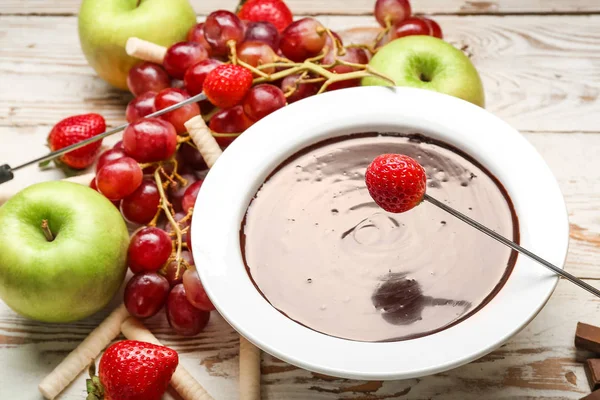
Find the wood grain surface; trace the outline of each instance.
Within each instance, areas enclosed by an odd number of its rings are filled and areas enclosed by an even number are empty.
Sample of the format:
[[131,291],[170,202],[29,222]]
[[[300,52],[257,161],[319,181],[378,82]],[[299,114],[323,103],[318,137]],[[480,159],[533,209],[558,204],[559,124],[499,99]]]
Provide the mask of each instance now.
[[[438,19],[449,41],[469,52],[484,81],[488,109],[521,131],[568,132],[599,132],[600,127],[593,115],[600,112],[600,106],[597,100],[600,93],[600,16],[542,17],[526,16],[488,17],[470,16],[466,17],[446,16]],[[52,123],[71,113],[94,111],[105,115],[109,124],[120,123],[124,117],[124,106],[131,96],[113,89],[95,76],[79,49],[75,17],[34,17],[0,16],[0,125],[23,126]],[[324,24],[339,32],[349,28],[345,35],[349,42],[372,36],[377,31],[373,17],[324,16],[319,18]]]
[[[557,13],[564,14],[595,13],[600,12],[600,3],[596,0],[412,0],[412,7],[416,13],[437,14],[539,14]],[[312,15],[339,14],[347,14],[359,15],[372,13],[374,0],[286,0],[291,10],[296,14]],[[2,0],[0,7],[0,14],[17,15],[75,15],[82,0]],[[198,14],[204,15],[218,9],[234,10],[239,0],[190,0],[191,3]]]
[[[412,0],[417,13],[436,14],[448,40],[471,55],[485,83],[488,109],[521,131],[546,160],[563,191],[571,222],[571,243],[566,268],[579,277],[588,278],[592,285],[600,286],[600,100],[600,0],[445,0]],[[304,371],[263,353],[262,392],[264,400],[323,400],[446,399],[450,400],[501,399],[579,399],[589,392],[582,363],[588,354],[575,351],[572,342],[577,320],[600,325],[600,300],[562,280],[549,302],[532,323],[501,348],[469,365],[430,377],[396,382],[371,382],[336,379]],[[113,89],[96,77],[79,50],[75,16],[81,0],[0,0],[0,162],[14,165],[45,152],[45,138],[53,123],[68,115],[91,111],[103,114],[111,126],[124,122],[124,108],[131,95]],[[99,323],[110,310],[80,322],[66,325],[41,324],[20,318],[0,302],[0,399],[41,400],[36,384]],[[237,399],[238,336],[215,312],[206,331],[190,339],[174,335],[161,313],[147,324],[161,341],[179,351],[183,364],[217,400]],[[378,27],[371,15],[373,0],[286,0],[297,14],[316,15],[325,25],[342,33],[347,43],[375,36]],[[60,170],[33,167],[20,171],[17,179],[0,187],[0,191],[18,189],[35,182],[64,177]],[[196,12],[202,16],[217,8],[234,8],[235,0],[192,0]],[[59,397],[66,400],[84,399],[84,374]],[[179,399],[172,392],[167,399]]]

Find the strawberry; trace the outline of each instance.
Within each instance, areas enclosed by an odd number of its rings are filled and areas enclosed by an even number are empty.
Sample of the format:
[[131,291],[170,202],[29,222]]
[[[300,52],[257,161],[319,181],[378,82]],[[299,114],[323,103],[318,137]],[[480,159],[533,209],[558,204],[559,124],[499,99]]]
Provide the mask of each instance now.
[[[106,126],[104,118],[98,114],[91,113],[87,114],[73,116],[63,119],[54,126],[48,137],[49,146],[52,152],[90,138],[102,133],[106,130]],[[60,157],[60,161],[74,169],[84,169],[92,165],[101,146],[101,140],[72,151]]]
[[245,2],[238,13],[239,19],[257,22],[271,22],[281,33],[293,20],[293,14],[283,0],[250,0]]
[[230,108],[240,103],[248,92],[252,85],[253,78],[252,73],[248,69],[241,66],[229,64],[226,64],[215,67],[206,77],[203,84],[203,90],[209,101],[214,105],[220,108]]
[[418,205],[422,201],[426,188],[426,173],[422,166],[415,160],[405,155],[395,154],[384,154],[375,158],[367,168],[365,176],[366,185],[371,196],[380,207],[389,212],[400,213],[407,211]]
[[93,363],[90,369],[91,379],[87,379],[88,400],[160,400],[167,388],[178,363],[178,354],[173,349],[144,342],[131,340],[125,340],[116,343],[107,348],[99,363],[99,377],[94,376],[94,370]]

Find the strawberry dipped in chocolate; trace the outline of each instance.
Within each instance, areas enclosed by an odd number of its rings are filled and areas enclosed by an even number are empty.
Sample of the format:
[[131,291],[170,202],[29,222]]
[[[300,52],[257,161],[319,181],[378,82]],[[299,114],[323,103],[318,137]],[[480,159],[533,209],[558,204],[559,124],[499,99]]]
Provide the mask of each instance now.
[[424,168],[415,160],[409,156],[398,154],[384,154],[375,158],[367,168],[365,175],[366,186],[372,198],[380,207],[389,212],[396,213],[402,213],[411,209],[420,204],[423,199],[426,189],[426,174]]

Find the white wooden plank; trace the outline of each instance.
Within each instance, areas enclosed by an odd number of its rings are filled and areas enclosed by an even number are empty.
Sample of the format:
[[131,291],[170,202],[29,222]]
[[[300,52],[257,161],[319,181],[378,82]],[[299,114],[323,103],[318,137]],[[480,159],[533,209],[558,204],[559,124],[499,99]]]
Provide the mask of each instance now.
[[[576,352],[573,346],[573,337],[577,321],[599,324],[600,301],[566,281],[562,281],[548,304],[530,324],[500,349],[473,363],[448,372],[428,377],[403,381],[381,382],[354,381],[325,377],[296,368],[267,355],[263,356],[262,377],[264,400],[347,399],[434,399],[455,400],[504,399],[578,399],[589,391],[582,364],[585,354]],[[37,382],[57,364],[98,322],[101,316],[70,325],[47,325],[24,320],[16,316],[0,303],[0,381],[0,392],[6,399],[38,400]],[[147,324],[159,339],[179,352],[182,362],[217,400],[237,400],[238,346],[237,335],[218,315],[214,315],[206,331],[196,337],[184,338],[173,334],[165,322],[164,315],[159,314]],[[83,398],[85,374],[82,374],[60,398],[71,400]]]
[[[592,116],[600,113],[600,16],[538,17],[440,17],[439,20],[450,41],[461,47],[466,46],[483,78],[486,90],[488,109],[520,130],[531,131],[564,131],[595,132],[599,130],[597,122]],[[51,124],[69,114],[92,111],[99,112],[106,116],[111,125],[123,121],[124,107],[130,96],[111,88],[94,75],[79,51],[75,17],[0,17],[0,126]],[[375,27],[371,17],[325,17],[319,18],[328,26],[339,31],[350,28],[345,37],[363,39],[376,33],[374,29],[359,29],[355,27]]]
[[[571,13],[596,12],[600,11],[600,4],[594,0],[494,0],[412,0],[413,9],[417,13],[476,14],[529,13]],[[373,12],[374,0],[285,0],[294,14],[355,14],[369,14]],[[10,14],[31,15],[50,14],[71,15],[76,14],[81,2],[80,0],[29,0],[25,2],[17,0],[4,0],[0,5],[0,14]],[[204,15],[218,9],[234,10],[239,0],[191,0],[190,2],[198,14]]]

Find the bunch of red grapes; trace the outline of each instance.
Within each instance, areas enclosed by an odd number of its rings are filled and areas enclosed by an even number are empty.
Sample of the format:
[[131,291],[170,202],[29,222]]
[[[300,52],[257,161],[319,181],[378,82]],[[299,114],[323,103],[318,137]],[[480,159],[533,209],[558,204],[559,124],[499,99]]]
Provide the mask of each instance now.
[[[375,16],[384,28],[375,45],[343,47],[341,38],[312,18],[304,18],[293,22],[291,12],[283,12],[270,21],[241,19],[238,15],[222,10],[211,13],[204,23],[197,24],[188,33],[188,41],[174,44],[167,51],[162,65],[144,62],[131,69],[127,84],[136,98],[127,105],[126,117],[131,124],[124,132],[122,141],[102,154],[97,162],[96,175],[90,185],[113,202],[128,222],[139,226],[131,238],[128,253],[128,265],[134,275],[127,284],[123,300],[129,312],[140,319],[156,315],[165,305],[168,321],[175,331],[183,335],[195,335],[205,327],[214,308],[206,294],[195,270],[190,238],[190,226],[193,209],[206,172],[207,166],[186,131],[184,123],[199,114],[210,117],[209,126],[221,146],[225,147],[253,123],[285,105],[316,94],[321,90],[334,90],[360,85],[360,79],[352,78],[331,81],[323,87],[326,79],[314,72],[324,69],[336,75],[349,74],[365,66],[376,47],[396,38],[410,34],[424,34],[441,37],[439,26],[431,20],[411,17],[409,0],[376,0]],[[185,100],[204,91],[214,104],[207,101],[189,104],[156,118],[143,118],[149,114]],[[218,68],[228,64],[237,64],[249,77],[246,84],[228,70]],[[308,60],[318,67],[304,72],[297,67]],[[252,19],[252,13],[242,7],[239,14]],[[272,0],[279,7],[288,7],[280,0]]]

